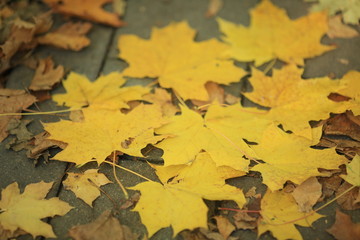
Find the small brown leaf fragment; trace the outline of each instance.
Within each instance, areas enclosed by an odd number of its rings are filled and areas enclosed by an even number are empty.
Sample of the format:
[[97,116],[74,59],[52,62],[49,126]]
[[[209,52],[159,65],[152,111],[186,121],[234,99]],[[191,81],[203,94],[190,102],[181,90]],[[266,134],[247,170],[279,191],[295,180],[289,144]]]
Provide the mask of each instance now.
[[75,23],[73,22],[69,22],[64,24],[58,29],[43,36],[38,37],[37,39],[40,44],[50,45],[56,47],[64,49],[69,49],[75,51],[79,51],[90,44],[90,39],[85,36],[90,30],[92,28],[92,24],[85,22],[83,23],[79,22]]
[[327,229],[327,233],[328,232],[334,236],[337,240],[349,240],[360,239],[360,223],[353,223],[350,216],[344,213],[342,213],[338,208],[336,211],[336,218],[335,222],[332,226],[331,228]]
[[27,125],[33,120],[27,120],[11,119],[8,125],[8,129],[9,134],[15,135],[16,137],[12,139],[12,141],[7,144],[6,148],[10,149],[10,148],[14,150],[15,151],[19,151],[23,149],[27,148],[28,141],[33,137],[33,134],[27,130]]
[[102,6],[107,3],[113,2],[113,0],[64,0],[60,1],[56,0],[44,0],[44,2],[50,6],[54,11],[59,13],[71,16],[75,16],[83,19],[100,23],[108,25],[115,27],[120,27],[126,24],[119,19],[118,14],[105,11]]
[[60,141],[48,139],[48,137],[51,135],[45,131],[37,135],[30,141],[29,145],[32,146],[32,149],[28,151],[27,155],[28,157],[33,159],[37,159],[41,156],[44,151],[51,147],[59,147],[63,149],[68,145],[65,143]]
[[192,98],[192,103],[197,106],[199,107],[202,107],[201,109],[202,110],[207,110],[208,107],[204,107],[201,106],[205,105],[210,104],[214,102],[221,104],[223,104],[225,101],[225,92],[223,88],[218,84],[214,82],[207,82],[205,85],[205,87],[208,93],[209,99],[208,97],[208,101],[204,101],[193,99]]
[[53,24],[52,15],[52,11],[48,11],[46,12],[34,17],[35,29],[35,34],[39,34],[44,33],[49,31]]
[[133,206],[139,201],[140,197],[140,193],[137,192],[133,194],[130,198],[131,199],[127,199],[120,207],[120,209],[127,209]]
[[51,57],[47,57],[47,58],[39,60],[38,66],[35,72],[35,74],[29,87],[29,89],[34,91],[45,90],[51,90],[54,85],[60,82],[64,75],[64,67],[60,65],[58,65],[55,69],[54,64],[54,63]]
[[354,116],[354,114],[350,111],[346,111],[346,112],[335,116],[335,117],[328,119],[324,125],[323,130],[325,135],[340,135],[347,136],[355,140],[360,141],[360,116]]
[[114,12],[118,14],[119,16],[123,16],[125,12],[126,6],[126,0],[113,0],[113,4]]
[[11,32],[6,40],[0,47],[0,73],[2,73],[10,68],[12,64],[11,61],[12,57],[25,45],[30,43],[33,39],[34,34],[36,29],[34,24],[20,20],[21,19],[15,19],[11,27]]
[[256,217],[248,216],[250,215],[246,212],[238,212],[233,216],[234,222],[234,223],[237,229],[255,229],[257,226],[257,219]]
[[[337,203],[341,206],[342,209],[347,210],[353,210],[358,209],[360,208],[360,204],[358,200],[359,196],[359,187],[355,187],[355,188],[345,194],[337,199]],[[338,196],[351,187],[353,186],[345,181],[342,184],[338,189],[336,193],[336,196]]]
[[321,177],[319,180],[319,181],[322,185],[322,195],[319,201],[321,201],[326,198],[331,197],[337,190],[341,184],[342,180],[342,178],[337,175],[329,177]]
[[[27,93],[23,90],[7,89],[0,89],[0,114],[13,113],[18,113],[25,109],[37,101],[35,97]],[[0,121],[0,143],[8,136],[7,126],[11,119],[20,119],[22,116],[16,116],[7,115],[1,116]]]
[[352,38],[358,36],[359,34],[356,30],[342,23],[341,18],[342,20],[342,16],[341,15],[337,15],[337,16],[330,17],[328,22],[329,26],[329,28],[327,34],[330,38]]
[[206,17],[209,18],[217,15],[217,14],[222,8],[224,3],[223,0],[209,0],[208,8],[206,13],[205,14]]
[[318,181],[316,177],[310,177],[305,181],[295,188],[295,189],[292,193],[292,194],[298,205],[301,212],[308,212],[312,211],[312,207],[315,205],[322,194],[322,187],[320,183]]
[[224,239],[228,239],[228,238],[232,232],[236,229],[235,227],[226,217],[222,216],[215,216],[214,219],[216,220],[217,226],[218,229],[220,234],[222,235]]
[[137,239],[137,236],[131,232],[130,228],[124,225],[121,225],[118,219],[112,216],[111,211],[105,211],[94,221],[88,224],[83,225],[79,225],[71,228],[68,233],[70,237],[71,237],[75,240],[97,240],[101,239],[114,240],[133,240]]

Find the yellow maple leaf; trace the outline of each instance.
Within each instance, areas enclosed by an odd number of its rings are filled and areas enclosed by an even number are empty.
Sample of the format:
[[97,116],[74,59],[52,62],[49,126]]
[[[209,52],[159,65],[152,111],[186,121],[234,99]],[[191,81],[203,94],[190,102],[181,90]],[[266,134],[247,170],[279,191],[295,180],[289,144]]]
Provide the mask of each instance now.
[[174,231],[174,235],[185,229],[191,229],[199,227],[207,228],[207,208],[202,198],[210,200],[234,200],[241,208],[245,202],[245,198],[241,190],[235,187],[225,184],[225,180],[219,174],[216,166],[208,153],[203,152],[198,154],[194,162],[190,165],[183,168],[171,182],[163,182],[163,185],[155,182],[144,182],[130,188],[141,191],[141,197],[134,210],[139,212],[142,221],[147,228],[150,237],[160,229],[171,225]]
[[49,138],[67,143],[66,148],[54,157],[57,160],[82,164],[95,160],[99,163],[103,162],[113,151],[117,150],[130,155],[142,157],[141,150],[148,144],[154,144],[164,138],[160,136],[154,136],[154,129],[163,125],[165,121],[162,117],[162,113],[159,106],[153,105],[145,105],[141,104],[129,113],[124,114],[119,111],[108,111],[103,109],[99,109],[91,107],[83,109],[84,117],[84,122],[75,122],[64,120],[53,123],[44,123],[44,129],[52,135]]
[[[181,105],[182,114],[174,116],[170,119],[169,123],[155,130],[157,134],[171,135],[155,146],[164,150],[163,158],[165,162],[165,166],[173,165],[186,164],[192,161],[197,154],[202,150],[207,151],[215,162],[217,166],[225,165],[233,168],[237,170],[247,171],[249,162],[242,157],[246,156],[250,158],[255,156],[251,148],[244,142],[240,126],[241,124],[232,123],[232,126],[222,126],[219,117],[226,110],[219,108],[212,112],[211,107],[207,110],[211,113],[210,117],[206,116],[204,118],[199,114]],[[228,110],[226,114],[231,114]]]
[[291,194],[280,191],[272,192],[268,190],[264,196],[261,202],[261,219],[258,225],[258,236],[269,230],[275,238],[279,240],[293,239],[294,240],[301,240],[303,239],[301,235],[294,225],[294,224],[302,226],[310,226],[313,222],[322,217],[323,216],[315,212],[311,214],[299,212],[298,207],[295,200]]
[[100,196],[100,190],[96,186],[100,187],[101,186],[112,182],[103,174],[99,173],[97,169],[90,169],[82,173],[73,173],[69,172],[67,179],[63,183],[65,190],[70,190],[74,192],[77,197],[81,199],[86,203],[91,206],[94,200]]
[[311,138],[311,128],[308,121],[327,119],[330,113],[340,113],[350,109],[358,113],[359,108],[354,100],[343,102],[335,102],[329,99],[328,95],[333,92],[336,92],[348,86],[348,81],[342,80],[333,80],[326,77],[303,80],[301,77],[303,70],[298,68],[295,64],[290,64],[278,70],[275,69],[272,76],[267,76],[262,72],[253,67],[252,76],[249,80],[254,89],[253,92],[243,94],[252,101],[266,107],[271,107],[271,109],[266,117],[283,125],[286,130],[290,130],[296,134],[309,138]]
[[349,183],[355,186],[360,186],[360,156],[358,155],[357,155],[352,159],[351,163],[347,164],[346,167],[347,175],[341,175],[342,178]]
[[342,80],[346,86],[338,91],[341,94],[347,96],[356,100],[360,102],[360,80],[359,82],[360,76],[360,72],[358,71],[351,71],[347,73],[341,78],[341,82]]
[[0,226],[6,231],[10,231],[10,235],[14,234],[15,231],[22,230],[30,234],[35,238],[37,236],[43,236],[47,238],[54,238],[56,237],[50,225],[40,220],[47,217],[52,217],[56,215],[64,215],[73,208],[67,203],[61,200],[57,197],[49,199],[45,199],[46,196],[53,184],[53,182],[49,183],[41,182],[27,185],[23,193],[20,194],[19,185],[15,182],[6,187],[1,193],[0,207],[1,211],[0,218]]
[[304,58],[311,58],[319,55],[334,48],[335,47],[320,44],[321,37],[328,31],[327,14],[324,12],[312,13],[312,14],[293,20],[288,17],[285,10],[273,5],[270,0],[264,0],[250,11],[251,22],[250,27],[245,27],[219,18],[218,21],[221,31],[226,35],[222,39],[231,46],[230,54],[235,59],[241,61],[255,61],[255,65],[258,66],[272,59],[277,58],[286,62],[294,62],[299,65],[304,65]]
[[179,111],[179,108],[172,103],[171,94],[166,91],[165,89],[159,88],[155,88],[155,89],[154,93],[151,93],[144,95],[143,99],[154,104],[160,105],[164,116],[171,116],[175,115],[175,113]]
[[331,169],[338,169],[338,166],[347,162],[346,158],[337,154],[334,148],[319,150],[310,148],[312,141],[306,138],[286,133],[274,125],[270,125],[264,132],[264,135],[259,144],[251,146],[259,157],[259,158],[266,163],[261,163],[253,167],[252,170],[261,172],[263,178],[263,182],[272,190],[281,189],[286,181],[289,180],[296,184],[300,184],[308,178],[312,176],[319,176],[322,174],[318,172],[318,168]]
[[73,108],[78,108],[89,105],[95,105],[107,109],[113,109],[128,108],[127,102],[133,100],[140,100],[144,94],[149,93],[150,89],[142,86],[120,87],[126,82],[121,73],[113,72],[107,75],[101,76],[94,82],[90,82],[85,76],[72,72],[68,77],[66,81],[62,82],[67,92],[63,94],[57,94],[53,95],[53,100],[57,102],[60,105],[64,105]]
[[128,62],[130,66],[123,71],[125,76],[142,78],[147,77],[157,78],[161,86],[165,88],[173,88],[183,99],[189,99],[208,100],[208,94],[204,85],[209,81],[225,84],[238,81],[245,75],[245,71],[235,66],[231,60],[224,60],[224,52],[227,48],[227,46],[215,39],[198,42],[192,41],[196,34],[195,30],[191,29],[186,22],[180,22],[178,23],[173,23],[161,29],[153,28],[150,40],[142,39],[133,35],[121,35],[118,42],[118,46],[120,50],[119,57]]

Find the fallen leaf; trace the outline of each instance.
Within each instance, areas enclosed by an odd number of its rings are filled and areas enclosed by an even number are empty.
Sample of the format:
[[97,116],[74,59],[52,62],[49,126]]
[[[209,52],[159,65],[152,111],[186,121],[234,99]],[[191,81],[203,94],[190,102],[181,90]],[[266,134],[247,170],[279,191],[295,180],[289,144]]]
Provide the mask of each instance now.
[[34,17],[35,29],[35,34],[40,34],[48,32],[51,28],[53,24],[52,15],[52,11],[48,11],[44,13],[42,13]]
[[[340,11],[342,11],[343,18],[345,23],[348,23],[356,25],[359,23],[360,15],[360,3],[359,1],[347,0],[339,1],[335,0],[318,0],[318,4],[313,5],[311,9],[313,11],[320,11],[327,10],[331,16],[332,15],[333,15]],[[306,0],[304,1],[314,2],[314,0]]]
[[121,35],[118,42],[118,46],[120,51],[119,57],[125,60],[130,66],[123,71],[124,76],[141,78],[145,77],[158,78],[160,85],[164,88],[171,88],[177,92],[182,98],[187,99],[208,100],[208,95],[204,86],[209,80],[217,83],[226,84],[239,81],[246,73],[244,70],[235,66],[232,60],[224,60],[225,57],[224,52],[227,48],[227,46],[215,39],[199,42],[193,42],[196,32],[185,22],[173,23],[161,29],[157,28],[153,28],[150,40],[142,39],[134,35]]
[[207,82],[205,85],[205,87],[208,93],[209,97],[210,98],[206,101],[196,100],[197,99],[192,100],[192,103],[197,106],[202,108],[199,110],[206,111],[208,107],[204,107],[204,106],[209,105],[213,103],[224,104],[225,102],[225,91],[219,84],[212,82]]
[[6,113],[18,113],[30,106],[37,101],[35,97],[27,93],[23,90],[7,89],[0,89],[0,114],[4,114],[0,119],[0,142],[2,142],[9,134],[7,130],[9,123],[11,119],[20,119],[22,116],[6,115]]
[[11,28],[11,33],[2,45],[0,45],[0,74],[4,72],[10,68],[12,64],[11,61],[12,57],[25,45],[30,43],[33,39],[34,34],[36,29],[35,28],[35,24],[23,21],[18,18],[13,21]]
[[14,118],[16,119],[11,119],[7,126],[7,130],[11,135],[15,135],[16,137],[10,142],[6,145],[6,148],[10,149],[10,148],[14,150],[15,151],[19,151],[27,147],[28,141],[33,137],[32,133],[28,131],[27,126],[27,125],[31,123],[32,120],[25,120],[21,121],[21,120]]
[[50,135],[48,133],[44,131],[44,132],[38,134],[27,144],[32,147],[31,148],[27,153],[27,157],[37,160],[42,154],[43,156],[43,152],[51,147],[60,147],[58,148],[64,149],[67,145],[66,143],[59,141],[47,139]]
[[161,106],[162,111],[164,116],[170,116],[168,117],[175,115],[175,113],[179,111],[179,108],[173,104],[172,98],[170,93],[168,93],[165,89],[159,88],[155,88],[154,93],[150,93],[143,96],[144,100],[157,105]]
[[344,75],[341,80],[342,81],[347,85],[346,87],[338,91],[341,95],[347,96],[356,100],[360,101],[360,80],[359,82],[360,75],[360,71],[350,71]]
[[298,186],[295,189],[292,193],[293,196],[299,207],[299,211],[307,213],[312,211],[312,207],[315,205],[322,194],[322,186],[318,181],[316,177],[310,177]]
[[360,156],[358,155],[356,155],[349,164],[346,165],[346,169],[347,175],[341,175],[342,178],[347,182],[353,185],[354,186],[360,186]]
[[[231,119],[234,121],[243,118],[245,121],[248,117],[246,112],[241,111],[243,108],[238,105],[231,106],[227,109],[214,105],[209,108],[207,115],[203,118],[197,113],[188,109],[187,107],[181,106],[182,114],[173,116],[168,124],[156,129],[156,133],[170,136],[155,146],[164,150],[163,158],[165,166],[182,164],[186,164],[192,161],[197,154],[202,150],[208,151],[217,166],[228,166],[238,170],[247,171],[249,162],[243,158],[243,156],[254,157],[254,153],[244,141],[246,134],[244,129],[247,127],[246,123],[228,125],[226,121]],[[255,121],[252,117],[250,121]],[[260,124],[259,128],[263,127]],[[257,131],[250,130],[256,133]]]
[[255,229],[257,226],[257,218],[250,216],[249,215],[247,212],[243,212],[244,211],[240,212],[235,212],[237,213],[233,216],[235,227],[236,225],[236,229]]
[[124,25],[124,22],[122,22],[117,14],[106,11],[101,7],[107,3],[113,2],[110,0],[63,0],[59,2],[58,0],[43,0],[47,4],[56,12],[67,15],[74,16],[84,19],[112,26],[113,27],[120,27]]
[[217,227],[219,231],[219,232],[223,237],[225,240],[228,239],[228,238],[232,232],[236,229],[234,225],[225,217],[221,216],[216,216],[212,217],[216,220]]
[[100,192],[99,187],[107,184],[112,182],[103,174],[99,173],[97,169],[90,169],[82,173],[74,173],[68,172],[68,177],[63,183],[65,190],[69,190],[75,193],[76,197],[81,199],[91,207],[94,200],[100,196]]
[[185,229],[193,229],[199,227],[207,228],[207,208],[202,199],[215,200],[234,200],[240,207],[245,203],[245,199],[241,190],[226,184],[224,179],[217,177],[217,168],[207,152],[199,153],[195,161],[190,165],[182,170],[180,174],[169,182],[163,182],[163,185],[156,182],[144,182],[130,188],[141,192],[141,197],[134,210],[139,212],[142,221],[147,228],[149,236],[150,237],[160,229],[171,225],[173,229],[174,235]]
[[321,201],[332,196],[334,194],[341,184],[342,180],[338,175],[334,175],[336,176],[326,177],[321,177],[320,176],[319,181],[322,185],[322,195],[320,199],[320,201]]
[[354,116],[354,114],[350,111],[346,111],[346,112],[335,116],[329,119],[324,123],[323,128],[324,135],[328,135],[345,136],[349,137],[357,141],[360,141],[360,116]]
[[296,184],[300,184],[310,177],[323,175],[318,170],[318,168],[331,169],[336,169],[342,164],[347,162],[346,158],[337,154],[335,149],[324,149],[320,150],[311,148],[312,142],[306,138],[283,132],[282,130],[275,126],[270,126],[264,133],[264,137],[259,143],[259,145],[253,145],[251,146],[260,159],[261,159],[266,163],[259,163],[251,169],[254,171],[259,171],[262,175],[264,185],[265,183],[272,191],[277,190],[282,188],[284,183],[289,180]]
[[65,49],[69,49],[75,51],[79,51],[90,44],[90,39],[85,36],[92,28],[92,24],[86,22],[84,23],[79,22],[77,23],[71,22],[67,22],[55,30],[37,38],[38,44],[50,45],[58,48]]
[[44,59],[39,60],[38,66],[35,72],[35,74],[33,78],[29,87],[29,89],[34,91],[45,90],[51,90],[54,85],[60,82],[60,81],[64,75],[64,67],[60,65],[58,65],[55,69],[53,60],[49,57]]
[[248,62],[255,61],[256,67],[272,59],[276,58],[285,62],[293,62],[299,65],[304,65],[304,59],[318,56],[327,51],[334,49],[334,46],[327,46],[320,43],[321,37],[328,31],[327,17],[325,12],[313,13],[295,20],[291,20],[287,15],[285,10],[273,5],[270,0],[262,0],[254,9],[250,10],[251,23],[249,27],[245,27],[219,18],[218,21],[220,27],[220,31],[225,35],[221,38],[230,45],[230,49],[229,53],[235,60]]
[[140,198],[140,194],[137,192],[135,193],[120,206],[120,209],[127,209],[136,205]]
[[[302,213],[298,211],[298,207],[294,199],[291,194],[278,191],[270,192],[272,191],[268,190],[262,200],[261,205],[261,215],[262,219],[259,221],[258,228],[258,237],[267,231],[270,231],[274,237],[280,240],[290,239],[299,240],[303,239],[301,235],[297,229],[294,224],[302,226],[310,227],[313,222],[322,217],[323,216],[315,212],[308,214]],[[297,219],[297,221],[293,221]]]
[[331,38],[352,38],[360,35],[359,34],[355,29],[354,29],[342,23],[341,19],[343,18],[339,15],[337,15],[330,18],[329,19],[329,29],[327,33],[327,35]]
[[97,240],[101,239],[114,240],[133,240],[138,239],[136,235],[131,232],[130,228],[126,226],[121,224],[117,218],[113,217],[111,211],[104,211],[97,219],[92,222],[88,224],[80,225],[73,227],[69,230],[68,235],[75,240]]
[[[340,205],[342,209],[347,210],[352,210],[359,209],[360,207],[359,197],[360,193],[360,188],[356,187],[344,194],[343,194],[346,191],[353,187],[352,186],[351,184],[345,181],[340,186],[336,191],[337,203]],[[344,195],[340,196],[342,194]]]
[[272,77],[267,76],[262,72],[253,68],[252,72],[252,76],[249,80],[254,89],[253,92],[243,94],[252,101],[266,107],[271,107],[268,114],[267,118],[282,125],[285,130],[289,130],[298,135],[312,139],[312,130],[309,123],[311,120],[316,121],[328,118],[330,113],[341,113],[349,109],[360,112],[359,104],[356,99],[343,102],[336,102],[328,98],[330,93],[339,91],[345,91],[349,85],[349,79],[333,80],[327,77],[303,80],[301,77],[303,70],[298,68],[295,64],[290,64],[279,70],[274,70]]
[[37,236],[43,236],[47,238],[54,238],[56,237],[50,225],[40,220],[47,217],[52,217],[56,215],[64,215],[73,208],[67,203],[62,201],[57,197],[49,199],[44,199],[54,183],[48,183],[42,182],[30,184],[26,186],[24,192],[20,194],[20,191],[16,182],[14,182],[6,187],[1,194],[2,195],[0,203],[1,214],[0,215],[0,224],[5,231],[10,231],[12,234],[18,230],[22,230],[30,234],[35,238]]
[[145,105],[141,104],[129,113],[125,115],[119,111],[110,111],[91,107],[83,109],[84,118],[84,122],[75,122],[64,120],[53,123],[43,123],[45,130],[50,133],[49,139],[64,142],[68,144],[65,149],[56,155],[54,159],[61,161],[72,162],[81,165],[91,161],[96,161],[100,164],[114,151],[118,150],[129,155],[142,157],[141,150],[148,144],[153,144],[164,138],[160,136],[154,136],[154,128],[159,127],[165,123],[160,108],[155,105]]
[[111,110],[117,110],[121,108],[129,108],[127,102],[133,100],[138,100],[142,99],[142,96],[149,93],[150,89],[146,87],[140,86],[121,87],[126,81],[121,73],[114,72],[101,76],[94,82],[90,82],[85,76],[72,72],[63,83],[66,93],[53,95],[53,100],[60,105],[64,105],[76,109],[89,105]]
[[360,239],[360,223],[353,223],[350,216],[344,213],[343,213],[338,209],[336,209],[336,217],[335,222],[330,228],[325,231],[329,232],[332,235],[338,240],[347,240]]
[[218,12],[222,9],[224,3],[223,0],[209,0],[208,8],[206,14],[205,12],[205,16],[209,18],[210,17],[216,16]]

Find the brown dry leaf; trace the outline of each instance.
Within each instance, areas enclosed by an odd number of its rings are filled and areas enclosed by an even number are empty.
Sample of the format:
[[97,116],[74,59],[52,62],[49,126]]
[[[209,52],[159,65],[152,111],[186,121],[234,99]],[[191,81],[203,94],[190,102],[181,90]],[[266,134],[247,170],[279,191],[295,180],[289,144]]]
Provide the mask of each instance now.
[[15,19],[12,25],[10,34],[4,43],[0,47],[0,74],[7,70],[11,67],[11,59],[19,50],[22,47],[26,44],[29,44],[33,39],[34,34],[36,29],[34,24],[20,20],[21,19]]
[[320,183],[318,181],[316,177],[311,177],[302,183],[297,187],[295,189],[292,193],[293,196],[298,205],[301,212],[308,212],[312,211],[312,207],[315,205],[322,194],[322,187]]
[[131,232],[130,228],[126,226],[121,224],[117,218],[113,217],[109,210],[104,212],[94,221],[88,224],[72,227],[67,234],[75,240],[98,240],[102,239],[111,240],[133,240],[137,239],[137,236]]
[[56,0],[43,0],[47,4],[56,12],[67,15],[74,16],[84,19],[108,25],[115,27],[122,27],[125,23],[119,19],[119,17],[117,14],[106,11],[101,7],[105,4],[114,1],[112,0],[64,0],[60,1]]
[[[35,97],[27,93],[23,90],[7,89],[0,89],[0,114],[13,113],[18,113],[25,109],[37,101]],[[0,119],[0,143],[8,136],[7,126],[11,119],[20,119],[22,116],[14,116],[8,115],[10,116],[3,115]]]
[[358,36],[359,34],[356,30],[342,23],[341,19],[342,19],[341,15],[330,17],[328,22],[329,24],[329,30],[328,28],[327,35],[331,38],[352,38]]
[[119,16],[123,16],[124,15],[127,3],[126,0],[113,0],[113,4],[114,12],[118,14]]
[[100,192],[99,187],[107,184],[112,182],[103,174],[99,173],[97,169],[90,169],[82,173],[76,173],[68,172],[68,177],[63,183],[65,190],[71,190],[77,197],[81,199],[91,207],[93,202],[100,196]]
[[[360,202],[358,201],[359,195],[359,187],[356,187],[344,195],[337,199],[337,203],[341,206],[342,209],[347,210],[354,210],[360,208]],[[352,187],[352,185],[345,181],[345,183],[344,181],[337,190],[336,192],[336,196],[338,196],[344,192],[345,191]]]
[[217,15],[217,14],[222,8],[224,3],[223,0],[209,0],[208,8],[206,14],[205,12],[205,16],[209,18],[209,17],[213,17],[213,16]]
[[52,15],[52,11],[47,11],[49,12],[46,12],[34,17],[35,29],[35,34],[40,34],[49,31],[53,24]]
[[62,65],[58,65],[55,69],[54,64],[54,63],[51,57],[48,57],[44,59],[40,59],[37,68],[35,72],[35,74],[29,87],[29,89],[34,91],[45,90],[51,90],[53,86],[59,82],[63,78],[64,74],[64,68]]
[[347,136],[355,140],[360,141],[360,116],[354,116],[354,114],[350,111],[346,111],[346,112],[335,116],[335,117],[328,119],[325,123],[323,129],[325,135],[330,135]]
[[255,217],[250,216],[247,212],[238,212],[233,216],[234,222],[234,223],[237,229],[255,229],[257,226],[257,218]]
[[331,228],[327,229],[327,233],[328,232],[334,236],[337,240],[351,240],[360,239],[360,223],[353,223],[350,216],[344,213],[342,213],[338,208],[336,211],[336,218],[335,222],[332,226]]
[[41,44],[49,45],[64,49],[68,49],[76,51],[79,51],[90,44],[90,39],[85,36],[92,28],[92,24],[85,22],[84,23],[78,22],[77,23],[71,22],[67,22],[60,27],[56,30],[48,33],[43,36],[37,38],[38,43]]
[[65,143],[60,141],[48,139],[50,135],[50,134],[44,131],[45,132],[40,133],[33,138],[32,141],[30,141],[29,145],[33,147],[28,151],[27,156],[28,157],[34,159],[38,159],[42,154],[43,156],[44,151],[51,147],[59,147],[63,149],[68,145]]
[[136,192],[120,206],[120,209],[127,209],[133,206],[138,202],[140,198],[140,194],[137,192]]
[[322,185],[322,195],[320,199],[320,201],[321,201],[326,198],[331,197],[337,190],[341,184],[342,180],[342,178],[337,175],[329,177],[321,177],[319,180],[319,181]]
[[33,137],[33,134],[27,130],[27,125],[33,120],[27,120],[11,119],[7,127],[8,132],[12,135],[13,135],[17,136],[11,140],[6,146],[7,149],[12,149],[15,151],[19,151],[25,148],[27,148],[28,141]]
[[215,216],[213,217],[216,221],[217,227],[220,233],[223,237],[224,239],[228,239],[228,238],[232,232],[236,229],[235,227],[226,217],[222,216]]
[[144,100],[160,106],[164,116],[172,116],[177,112],[181,110],[178,107],[174,105],[172,99],[171,94],[166,91],[165,89],[159,88],[155,88],[155,89],[154,93],[150,93],[143,96]]
[[195,105],[202,108],[200,109],[204,111],[208,109],[208,105],[207,107],[202,107],[202,106],[210,104],[214,102],[218,103],[219,104],[223,104],[225,101],[225,92],[223,88],[218,84],[210,81],[205,84],[205,87],[208,93],[209,99],[208,97],[208,101],[204,101],[193,99],[192,102]]

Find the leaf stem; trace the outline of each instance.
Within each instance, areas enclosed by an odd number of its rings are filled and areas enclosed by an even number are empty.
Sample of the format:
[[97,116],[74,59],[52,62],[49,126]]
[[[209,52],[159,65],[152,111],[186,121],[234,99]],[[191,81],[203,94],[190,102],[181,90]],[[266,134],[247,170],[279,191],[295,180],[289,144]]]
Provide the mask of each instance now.
[[265,74],[266,74],[272,69],[276,62],[276,59],[273,59],[266,67],[263,72]]
[[107,163],[114,166],[115,167],[119,168],[135,175],[145,180],[149,181],[154,182],[154,181],[144,176],[142,176],[142,175],[131,170],[116,164],[115,164],[112,162],[105,161],[104,163]]
[[77,109],[66,109],[53,111],[41,112],[37,112],[21,113],[0,113],[0,116],[17,116],[34,115],[43,115],[57,113],[69,112],[79,110],[81,110],[81,108]]
[[126,189],[122,183],[121,183],[116,174],[116,171],[115,164],[116,166],[115,162],[116,152],[114,149],[113,154],[113,171],[114,177],[116,181],[120,187],[124,194],[126,199],[129,199],[129,195]]

